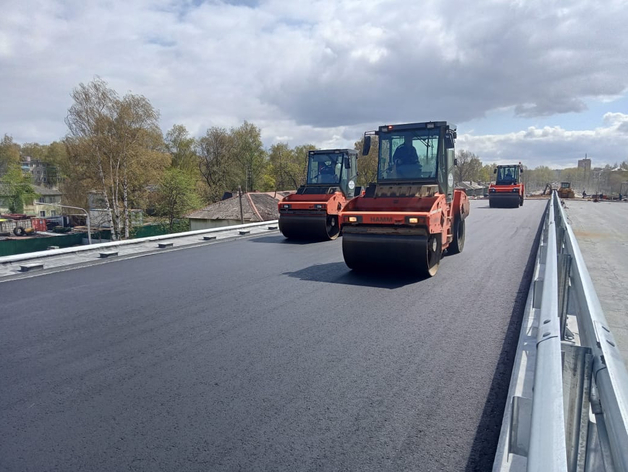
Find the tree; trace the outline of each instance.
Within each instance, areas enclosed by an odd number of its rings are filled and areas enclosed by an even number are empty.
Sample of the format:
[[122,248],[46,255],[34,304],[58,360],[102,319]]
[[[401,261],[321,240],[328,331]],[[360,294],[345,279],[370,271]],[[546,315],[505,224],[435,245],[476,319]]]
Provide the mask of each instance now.
[[48,181],[51,185],[56,186],[61,185],[66,177],[72,173],[71,167],[66,149],[65,143],[56,141],[48,145],[44,161],[47,165],[48,177]]
[[30,176],[24,175],[19,165],[12,164],[7,170],[0,180],[4,188],[4,193],[8,200],[9,213],[24,213],[25,204],[31,204],[38,195],[31,184]]
[[158,125],[159,113],[144,96],[128,94],[121,99],[100,77],[86,85],[81,83],[71,94],[74,103],[69,110],[66,120],[70,133],[66,141],[71,163],[81,169],[96,191],[102,194],[107,212],[111,217],[112,239],[128,238],[130,229],[130,208],[135,192],[145,189],[148,182],[157,180],[160,174],[170,163],[170,157],[163,152],[163,138]]
[[358,151],[358,175],[357,184],[361,186],[366,187],[368,184],[376,181],[378,172],[378,140],[377,136],[372,136],[371,141],[371,147],[367,156],[363,156],[362,153],[364,138],[362,138],[354,144],[354,148]]
[[165,171],[159,183],[156,208],[158,215],[164,217],[168,223],[169,231],[172,232],[176,221],[189,211],[200,206],[199,199],[195,191],[195,183],[193,178],[186,172],[177,168],[171,168]]
[[231,130],[231,134],[233,141],[234,160],[240,165],[236,171],[236,175],[239,183],[245,191],[250,191],[257,190],[260,185],[260,180],[267,164],[267,156],[261,140],[261,130],[251,123],[245,122],[239,127]]
[[295,189],[305,184],[307,177],[307,168],[309,151],[316,149],[315,146],[309,144],[298,146],[293,149],[290,148],[287,143],[279,143],[271,146],[269,154],[269,162],[270,172],[275,182],[275,190],[284,190]]
[[464,181],[478,181],[482,174],[482,163],[478,156],[471,152],[466,150],[461,150],[457,152],[457,165],[454,172],[455,183],[458,184]]
[[295,165],[289,175],[289,179],[293,184],[295,190],[307,182],[307,169],[309,158],[309,152],[316,149],[315,145],[309,144],[296,146],[293,150]]
[[552,184],[555,180],[555,172],[547,166],[538,166],[534,169],[528,170],[526,172],[526,183],[528,190],[532,191],[538,189],[544,189],[547,184]]
[[287,143],[278,143],[272,145],[269,152],[269,170],[274,180],[275,190],[286,190],[293,187],[292,176],[298,173],[298,164],[296,161],[294,153]]
[[477,178],[477,181],[480,182],[484,183],[488,183],[492,181],[494,176],[494,169],[496,168],[496,164],[486,164],[488,165],[483,165],[481,169]]
[[198,158],[195,151],[196,144],[196,140],[189,136],[188,130],[182,125],[175,124],[166,134],[165,139],[166,148],[172,159],[172,166],[182,170],[191,174],[198,174]]
[[225,128],[212,127],[206,131],[206,134],[197,141],[197,149],[199,170],[204,182],[206,185],[205,192],[207,201],[211,202],[219,200],[222,196],[224,192],[233,188],[233,171],[232,160],[234,145],[232,137]]
[[20,152],[22,156],[26,157],[26,156],[30,157],[35,160],[43,161],[46,155],[48,146],[46,145],[42,145],[38,143],[25,143],[21,145]]
[[4,175],[12,165],[20,165],[20,146],[13,142],[13,138],[9,135],[5,134],[3,138],[0,142],[0,176]]

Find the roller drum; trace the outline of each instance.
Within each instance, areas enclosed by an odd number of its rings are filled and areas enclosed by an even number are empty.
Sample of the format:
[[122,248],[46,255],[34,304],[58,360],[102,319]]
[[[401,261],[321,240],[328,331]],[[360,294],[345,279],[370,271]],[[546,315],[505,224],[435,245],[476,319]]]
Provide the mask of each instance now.
[[332,240],[337,238],[339,234],[339,229],[336,216],[324,214],[320,215],[305,216],[301,215],[280,215],[279,222],[279,228],[281,232],[286,238],[290,239],[312,241],[319,241]]
[[519,193],[503,193],[497,194],[489,195],[489,201],[490,207],[495,208],[516,208],[520,206],[521,197],[520,197]]
[[430,277],[436,274],[442,253],[440,235],[425,235],[408,236],[376,234],[352,233],[344,231],[342,245],[345,262],[349,268],[359,271],[391,271],[426,277]]

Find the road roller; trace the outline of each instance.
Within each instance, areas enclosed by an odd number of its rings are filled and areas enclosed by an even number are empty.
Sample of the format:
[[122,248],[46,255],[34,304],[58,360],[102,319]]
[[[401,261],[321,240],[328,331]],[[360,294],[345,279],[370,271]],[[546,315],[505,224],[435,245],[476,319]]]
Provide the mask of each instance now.
[[507,208],[517,208],[523,205],[525,197],[525,187],[522,180],[523,170],[523,166],[520,164],[499,165],[493,170],[496,175],[496,182],[489,185],[489,206],[492,208],[498,207]]
[[455,142],[457,135],[455,126],[442,121],[379,126],[378,130],[365,132],[363,154],[369,154],[372,135],[378,136],[378,171],[376,183],[369,184],[364,194],[349,201],[341,213],[341,224],[343,236],[342,247],[345,262],[349,268],[358,271],[377,271],[384,270],[424,277],[434,276],[437,272],[443,253],[456,254],[463,250],[465,239],[465,220],[471,208],[465,191],[454,188]]
[[331,150],[317,150],[309,151],[306,184],[300,187],[295,194],[288,195],[278,204],[279,214],[279,229],[286,238],[293,239],[316,241],[332,240],[337,238],[340,233],[339,218],[339,212],[353,196],[361,190],[356,186],[357,172],[357,151],[350,149],[333,149]]

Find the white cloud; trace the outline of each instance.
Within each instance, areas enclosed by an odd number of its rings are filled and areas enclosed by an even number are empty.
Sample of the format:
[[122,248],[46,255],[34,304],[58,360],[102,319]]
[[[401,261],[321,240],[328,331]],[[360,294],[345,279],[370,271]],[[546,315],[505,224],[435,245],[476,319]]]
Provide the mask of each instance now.
[[[25,0],[4,5],[0,25],[0,134],[9,133],[18,141],[49,142],[66,134],[64,122],[72,88],[99,75],[122,95],[128,91],[145,95],[161,112],[163,130],[181,122],[196,136],[211,126],[234,127],[246,119],[261,127],[267,144],[288,136],[291,144],[350,145],[366,130],[382,123],[445,119],[461,125],[495,110],[508,110],[525,119],[541,116],[560,118],[560,114],[585,110],[585,102],[622,96],[628,89],[628,16],[624,0],[516,1],[360,0],[254,0],[206,1],[143,0],[133,1]],[[533,159],[551,158],[565,163],[569,153],[598,152],[619,156],[628,124],[609,122],[589,132],[564,130],[558,126],[505,135],[483,137],[480,125],[467,140],[491,158],[504,158],[514,150]],[[600,129],[614,129],[614,135],[600,138]],[[532,147],[519,150],[517,143]]]
[[628,114],[618,113],[606,113],[603,117],[603,125],[594,129],[573,131],[563,129],[559,126],[538,128],[532,127],[518,132],[496,135],[459,134],[457,147],[468,149],[479,155],[484,162],[502,163],[520,161],[530,167],[541,165],[549,165],[555,168],[573,167],[577,164],[577,160],[583,158],[585,153],[592,159],[592,166],[602,166],[628,160]]

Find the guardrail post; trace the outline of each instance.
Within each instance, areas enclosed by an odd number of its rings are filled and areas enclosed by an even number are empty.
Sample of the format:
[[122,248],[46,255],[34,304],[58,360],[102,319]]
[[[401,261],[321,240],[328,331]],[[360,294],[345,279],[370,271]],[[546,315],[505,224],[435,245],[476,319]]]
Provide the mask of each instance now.
[[571,256],[568,254],[558,254],[558,311],[560,319],[560,325],[561,339],[565,340],[565,335],[567,320],[567,316],[569,296],[569,284],[571,272]]

